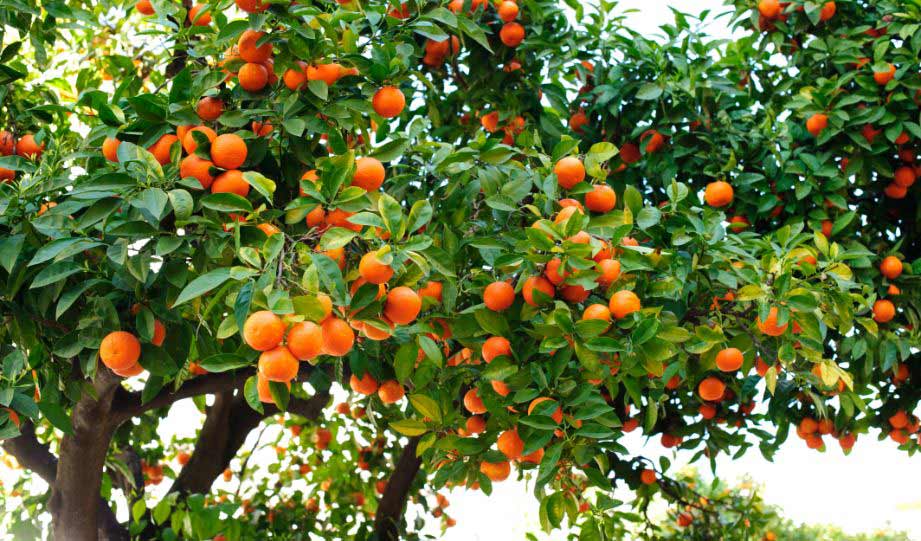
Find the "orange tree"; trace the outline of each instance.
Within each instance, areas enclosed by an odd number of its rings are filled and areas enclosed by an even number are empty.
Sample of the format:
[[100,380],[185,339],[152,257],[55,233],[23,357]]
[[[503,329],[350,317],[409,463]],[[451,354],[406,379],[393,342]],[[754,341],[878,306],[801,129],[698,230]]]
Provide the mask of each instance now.
[[[791,430],[820,452],[833,436],[847,452],[872,427],[911,453],[918,448],[915,282],[917,210],[913,194],[920,94],[918,6],[896,2],[735,2],[730,8],[738,41],[716,41],[702,32],[695,17],[679,13],[659,41],[631,32],[606,1],[595,7],[534,1],[342,2],[215,1],[197,4],[142,0],[134,6],[104,1],[15,3],[3,13],[0,221],[0,279],[4,280],[0,427],[4,449],[51,487],[4,517],[15,528],[31,529],[46,511],[57,539],[303,537],[390,539],[422,535],[403,510],[414,499],[450,526],[446,500],[430,493],[446,485],[484,490],[514,474],[532,478],[545,528],[558,528],[567,517],[585,539],[609,537],[631,513],[609,497],[584,499],[585,487],[631,486],[641,507],[658,493],[679,505],[689,499],[686,483],[668,477],[669,461],[633,456],[618,440],[633,429],[711,460],[756,446],[769,459]],[[157,430],[176,402],[189,398],[206,415],[193,440],[164,441]],[[290,436],[271,431],[274,461],[243,446],[251,432],[283,424]],[[120,524],[112,508],[113,490],[122,492],[131,520]],[[340,386],[352,390],[349,402],[328,407]],[[223,475],[236,486],[213,485]]]

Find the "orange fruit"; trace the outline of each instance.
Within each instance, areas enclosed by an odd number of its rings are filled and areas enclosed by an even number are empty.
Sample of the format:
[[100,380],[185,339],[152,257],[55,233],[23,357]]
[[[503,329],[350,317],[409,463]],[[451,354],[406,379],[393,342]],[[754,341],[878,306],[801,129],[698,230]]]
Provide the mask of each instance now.
[[486,421],[482,416],[478,415],[473,415],[466,420],[465,427],[468,434],[478,434],[484,432],[486,428]]
[[506,23],[514,21],[518,17],[519,9],[517,3],[511,0],[503,0],[498,6],[497,10],[499,18]]
[[725,391],[725,384],[718,378],[714,376],[709,376],[700,382],[698,388],[698,392],[701,398],[705,401],[712,402],[716,402],[721,400]]
[[885,195],[890,198],[895,199],[903,199],[907,194],[907,188],[900,186],[896,184],[892,183],[887,186],[884,190]]
[[208,189],[212,184],[215,178],[210,174],[210,170],[214,165],[212,162],[201,158],[193,154],[186,157],[180,162],[180,178],[192,177],[199,181],[203,189]]
[[265,36],[264,32],[248,29],[240,35],[237,44],[240,58],[249,63],[263,63],[271,57],[272,53],[272,46],[270,42],[266,42],[261,45],[256,44]]
[[642,156],[640,153],[639,149],[634,143],[624,143],[619,150],[619,155],[624,164],[628,165],[636,162],[640,160]]
[[[261,372],[257,372],[257,391],[261,402],[266,403],[273,403],[274,400],[271,394],[271,390],[269,382]],[[287,380],[286,385],[290,391],[291,382]],[[225,479],[228,477],[225,473]]]
[[758,7],[759,13],[766,18],[771,19],[777,18],[780,14],[782,9],[779,0],[760,0]]
[[201,125],[203,126],[197,126],[186,131],[180,140],[185,151],[189,154],[194,153],[197,148],[197,144],[195,138],[192,134],[193,131],[197,131],[205,135],[210,142],[213,142],[217,135],[211,128]]
[[641,482],[646,485],[650,485],[656,483],[657,476],[655,471],[651,469],[645,469],[640,473]]
[[508,309],[513,304],[515,296],[514,288],[508,283],[504,281],[497,281],[490,284],[484,289],[483,298],[485,304],[490,310],[497,311],[502,311]]
[[16,175],[16,172],[10,169],[0,167],[0,182],[8,182],[14,180]]
[[102,147],[102,152],[104,157],[109,161],[118,162],[117,151],[120,141],[116,138],[111,137],[107,137],[104,141]]
[[210,7],[206,4],[199,3],[194,5],[188,12],[188,21],[195,26],[208,26],[212,20],[210,11]]
[[373,394],[378,391],[378,382],[374,379],[370,373],[366,372],[360,379],[354,374],[351,375],[350,380],[350,387],[353,391],[366,396]]
[[483,359],[486,363],[490,363],[494,359],[499,356],[511,356],[512,352],[510,342],[506,338],[497,336],[492,336],[485,341],[482,347],[482,355]]
[[612,316],[608,306],[601,304],[592,304],[585,308],[582,316],[582,320],[601,320],[610,322]]
[[323,352],[323,334],[319,325],[309,321],[295,323],[288,332],[287,337],[287,344],[288,348],[295,357],[302,361],[310,360]]
[[463,400],[465,408],[471,413],[476,415],[486,413],[487,410],[480,397],[476,388],[472,388],[465,393]]
[[257,63],[247,63],[240,67],[238,74],[238,79],[241,87],[245,90],[252,93],[258,92],[265,88],[269,81],[269,73],[267,69],[263,64]]
[[554,258],[547,263],[544,270],[544,275],[553,285],[558,286],[569,276],[570,272],[565,270],[563,274],[560,274],[559,269],[562,265],[562,261],[558,258]]
[[698,411],[702,418],[708,420],[714,418],[716,414],[716,408],[711,404],[706,403],[700,405]]
[[244,324],[243,331],[243,337],[245,342],[253,349],[259,351],[267,351],[278,346],[284,337],[285,331],[285,325],[281,318],[272,312],[265,310],[255,312],[248,317]]
[[515,460],[519,458],[524,449],[524,442],[519,436],[517,430],[515,428],[502,432],[497,439],[497,449],[501,452],[510,460]]
[[525,36],[525,31],[523,26],[516,22],[509,22],[504,24],[499,33],[502,43],[509,47],[514,48],[518,46],[523,40]]
[[767,335],[776,337],[784,334],[790,324],[786,323],[780,327],[777,324],[778,309],[775,307],[771,307],[767,318],[763,322],[757,317],[756,324],[757,326],[762,333]]
[[287,382],[295,378],[297,375],[299,364],[297,359],[286,346],[278,346],[264,352],[260,355],[258,363],[258,370],[268,381]]
[[604,287],[608,286],[619,278],[621,270],[621,266],[619,261],[612,259],[603,259],[596,264],[596,271],[600,273],[600,275],[597,279],[598,283]]
[[426,282],[425,286],[419,290],[419,295],[424,298],[427,297],[431,298],[438,302],[442,302],[442,296],[443,286],[441,282],[431,280]]
[[[548,397],[538,397],[530,402],[527,412],[530,416],[538,404],[549,401],[556,403],[554,400]],[[551,416],[552,419],[558,424],[562,423],[563,416],[562,409],[559,405]]]
[[909,417],[904,410],[900,410],[888,418],[888,421],[891,426],[896,429],[901,429],[905,428],[909,425],[910,421]]
[[352,180],[351,185],[359,187],[369,192],[376,191],[381,187],[385,179],[386,173],[385,168],[379,160],[371,157],[363,157],[356,160],[356,169]]
[[378,252],[375,251],[366,253],[361,259],[359,265],[359,272],[360,276],[370,283],[378,285],[387,283],[393,275],[394,271],[390,265],[380,262],[377,256]]
[[614,209],[617,200],[616,193],[610,186],[603,184],[601,185],[595,185],[592,190],[585,195],[585,205],[590,211],[603,213]]
[[380,388],[378,390],[378,396],[384,404],[392,404],[401,400],[405,396],[405,391],[402,385],[395,380],[388,380],[381,384]]
[[828,125],[828,119],[827,115],[820,113],[815,113],[807,119],[806,125],[807,131],[815,137],[819,137],[821,133]]
[[508,461],[504,461],[496,463],[483,461],[480,465],[480,472],[482,473],[493,482],[500,482],[505,480],[509,477],[511,469],[510,463]]
[[29,133],[20,138],[16,145],[16,154],[26,159],[35,160],[40,158],[45,148],[45,142],[43,141],[40,146],[35,140],[33,134]]
[[556,163],[554,167],[554,172],[557,176],[558,182],[560,186],[566,189],[571,189],[584,180],[586,175],[585,169],[581,160],[571,156],[563,158]]
[[903,264],[896,256],[888,256],[881,261],[880,270],[883,275],[890,280],[893,280],[900,276],[903,270]]
[[880,72],[874,71],[873,76],[876,83],[881,86],[885,85],[891,81],[894,77],[896,72],[896,67],[891,64],[887,64],[888,67],[886,71]]
[[895,316],[895,306],[891,301],[883,299],[884,300],[878,300],[874,303],[872,311],[874,320],[879,323],[886,323],[892,320]]
[[199,101],[196,107],[196,113],[202,120],[209,121],[217,120],[221,115],[223,111],[223,102],[221,99],[213,97],[202,97]]
[[307,64],[301,61],[296,61],[297,68],[290,68],[285,71],[283,75],[283,82],[288,89],[295,91],[299,90],[305,86],[308,81],[306,72]]
[[239,168],[245,161],[247,156],[247,147],[243,139],[235,134],[223,134],[216,137],[212,142],[210,151],[212,160],[217,167],[230,170]]
[[560,224],[567,221],[573,216],[577,214],[584,215],[584,213],[581,206],[573,206],[564,206],[557,215],[554,219],[554,224]]
[[566,285],[561,290],[561,295],[563,299],[572,303],[582,303],[589,297],[589,291],[578,285]]
[[154,320],[154,328],[153,335],[151,339],[151,343],[155,346],[161,346],[165,340],[166,334],[166,330],[164,325],[158,320]]
[[611,298],[609,302],[609,308],[611,313],[615,319],[621,319],[635,312],[641,310],[641,303],[639,298],[634,292],[627,290],[619,290]]
[[482,116],[481,119],[481,124],[484,129],[488,132],[493,133],[498,130],[499,113],[494,111]]
[[235,0],[237,7],[241,10],[248,13],[257,13],[265,11],[269,6],[261,0]]
[[135,4],[135,8],[139,12],[144,15],[152,15],[155,11],[150,1],[151,0],[140,0]]
[[135,364],[123,370],[113,370],[113,373],[121,377],[126,378],[135,376],[141,374],[145,369],[139,364]]
[[340,357],[346,355],[352,348],[354,344],[354,333],[351,327],[344,320],[331,316],[322,321],[323,351],[327,354]]
[[540,276],[533,276],[526,279],[522,288],[522,294],[526,303],[532,306],[537,306],[542,302],[546,302],[546,299],[541,299],[535,298],[535,290],[552,299],[555,295],[555,289],[551,283],[545,278]]
[[727,348],[718,352],[715,361],[718,368],[724,372],[733,372],[737,370],[742,366],[744,358],[742,352],[736,348]]
[[379,89],[374,95],[372,99],[372,107],[377,114],[385,118],[392,118],[398,116],[404,110],[406,103],[405,97],[401,90],[393,86],[386,86]]
[[151,146],[147,150],[153,154],[157,162],[163,165],[170,163],[171,159],[171,146],[178,141],[178,136],[171,134],[164,134]]
[[393,289],[387,294],[387,298],[384,307],[384,315],[392,322],[399,325],[405,325],[410,323],[415,320],[421,310],[422,303],[421,298],[416,292],[409,288],[404,286],[400,286]]
[[323,80],[328,86],[332,86],[339,78],[341,74],[340,67],[338,64],[332,63],[326,64],[318,64],[314,66],[308,66],[307,73],[308,81],[315,80]]
[[893,183],[898,186],[906,189],[912,186],[916,180],[916,174],[913,168],[908,166],[902,166],[896,170],[894,174]]
[[271,236],[282,232],[280,229],[274,225],[269,223],[261,223],[256,226],[259,230],[263,232],[267,236]]
[[732,186],[728,183],[724,181],[716,181],[710,183],[706,186],[704,198],[708,205],[719,208],[726,206],[732,203],[734,194]]
[[223,172],[216,177],[210,187],[213,193],[233,193],[245,198],[250,190],[250,186],[243,177],[243,173],[235,169]]
[[525,463],[540,464],[544,456],[544,452],[543,448],[541,448],[528,455],[521,456],[520,462]]
[[499,380],[492,380],[490,383],[494,391],[501,396],[505,397],[509,395],[511,391],[507,384]]
[[99,351],[99,355],[104,365],[113,370],[125,370],[132,367],[137,364],[141,353],[141,345],[137,338],[132,334],[125,331],[115,331],[106,335],[100,344]]

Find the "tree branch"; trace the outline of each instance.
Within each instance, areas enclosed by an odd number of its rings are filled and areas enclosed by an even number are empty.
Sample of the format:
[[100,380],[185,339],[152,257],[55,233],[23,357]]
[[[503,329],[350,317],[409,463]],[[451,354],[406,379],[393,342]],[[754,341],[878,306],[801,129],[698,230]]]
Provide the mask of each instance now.
[[400,537],[400,526],[403,519],[405,504],[412,484],[421,466],[421,461],[416,454],[419,437],[412,437],[404,447],[402,453],[379,502],[374,525],[375,538],[381,541],[398,541]]

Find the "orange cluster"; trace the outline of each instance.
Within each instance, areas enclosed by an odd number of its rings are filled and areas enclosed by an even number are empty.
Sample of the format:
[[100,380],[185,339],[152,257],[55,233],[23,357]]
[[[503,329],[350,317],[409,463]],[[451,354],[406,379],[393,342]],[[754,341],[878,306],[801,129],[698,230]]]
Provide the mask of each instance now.
[[[45,142],[38,143],[33,134],[27,133],[17,140],[13,133],[3,129],[0,133],[0,156],[6,156],[17,155],[28,160],[38,161],[45,149]],[[9,182],[15,179],[16,175],[16,171],[0,167],[0,182]]]
[[[141,345],[137,337],[126,331],[113,331],[106,335],[101,342],[99,348],[99,356],[104,365],[121,377],[129,377],[141,374],[144,369],[139,362],[141,354]],[[151,344],[158,347],[162,345],[166,337],[166,328],[159,320],[155,320]]]

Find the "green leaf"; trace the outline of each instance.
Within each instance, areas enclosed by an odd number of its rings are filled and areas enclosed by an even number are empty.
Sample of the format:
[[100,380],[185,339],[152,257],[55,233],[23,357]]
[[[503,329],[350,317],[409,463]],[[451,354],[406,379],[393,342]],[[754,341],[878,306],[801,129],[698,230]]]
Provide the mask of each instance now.
[[642,100],[654,100],[660,97],[663,93],[664,89],[656,84],[654,83],[643,83],[638,90],[636,94],[636,98]]
[[102,242],[87,238],[67,238],[53,241],[40,248],[35,254],[29,264],[31,266],[38,264],[43,263],[52,259],[60,260],[74,254],[102,245]]
[[174,308],[182,304],[200,296],[218,287],[231,278],[231,268],[220,268],[209,272],[194,279],[183,289],[173,304]]
[[215,373],[224,372],[244,367],[251,366],[254,362],[241,355],[230,353],[219,353],[201,360],[198,364],[203,368],[209,372]]
[[257,172],[253,171],[248,171],[243,173],[243,179],[259,193],[270,203],[272,202],[273,196],[276,189],[276,183]]
[[5,236],[0,241],[0,264],[8,273],[12,273],[13,266],[14,266],[22,249],[23,243],[25,236],[21,234]]
[[263,414],[264,410],[262,403],[259,398],[256,376],[251,376],[246,381],[244,385],[244,397],[252,409]]
[[181,221],[189,218],[192,214],[194,207],[194,202],[190,193],[186,190],[177,188],[168,192],[170,203],[173,208],[176,219]]
[[83,271],[83,267],[72,262],[68,261],[62,261],[53,264],[45,268],[37,274],[30,285],[30,289],[42,287],[61,281],[72,275]]
[[441,410],[437,402],[428,396],[420,394],[413,394],[409,396],[409,400],[413,408],[421,415],[426,418],[430,419],[436,423],[440,423],[442,419],[442,415]]
[[420,420],[410,419],[406,419],[402,420],[396,421],[390,423],[391,429],[403,435],[411,437],[420,436],[428,432],[428,428],[424,422]]
[[201,201],[203,207],[222,212],[252,212],[253,208],[251,203],[246,199],[237,194],[229,193],[216,193],[204,197]]
[[66,434],[73,434],[73,429],[70,417],[60,404],[47,400],[42,400],[37,403],[39,409],[45,418],[54,426]]

